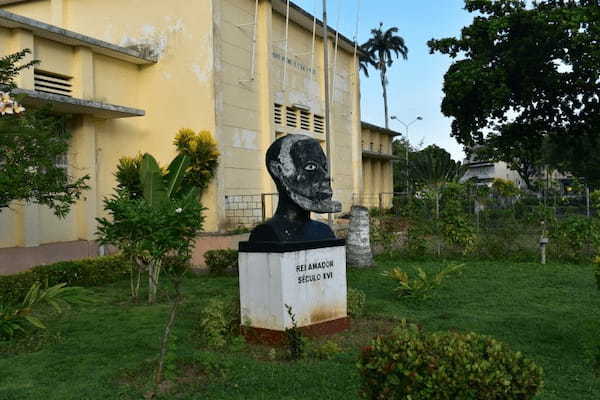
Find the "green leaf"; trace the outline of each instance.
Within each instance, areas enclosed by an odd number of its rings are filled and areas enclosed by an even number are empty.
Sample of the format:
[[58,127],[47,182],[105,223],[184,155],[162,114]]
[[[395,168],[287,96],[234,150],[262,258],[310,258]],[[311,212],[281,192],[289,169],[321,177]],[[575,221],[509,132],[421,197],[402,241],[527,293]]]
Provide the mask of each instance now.
[[42,329],[46,329],[46,327],[42,322],[42,321],[35,317],[29,316],[25,316],[24,318],[31,324],[36,327]]
[[58,303],[57,301],[49,299],[48,302],[58,313],[62,313],[62,309]]
[[190,164],[190,158],[186,155],[180,154],[171,162],[168,168],[167,181],[167,186],[166,193],[167,197],[172,198],[174,194],[178,191],[180,185]]
[[158,164],[152,155],[146,153],[143,157],[140,169],[140,179],[142,184],[144,200],[152,207],[156,207],[167,199],[166,188],[163,179],[162,172]]
[[184,195],[183,200],[183,201],[186,206],[191,203],[189,202],[194,202],[198,201],[198,195],[199,197],[201,191],[200,188],[194,186],[194,187],[189,188],[188,192]]

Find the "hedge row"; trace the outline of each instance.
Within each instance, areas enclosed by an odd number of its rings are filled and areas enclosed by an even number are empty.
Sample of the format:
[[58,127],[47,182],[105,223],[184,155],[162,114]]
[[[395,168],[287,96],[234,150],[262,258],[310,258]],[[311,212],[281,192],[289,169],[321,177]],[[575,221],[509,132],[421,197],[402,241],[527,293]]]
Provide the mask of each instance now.
[[5,304],[19,302],[25,295],[34,282],[39,282],[51,286],[61,283],[65,283],[69,286],[91,287],[115,282],[127,278],[130,272],[130,264],[123,256],[106,256],[104,257],[59,262],[52,264],[38,266],[24,272],[13,275],[0,276],[0,304]]

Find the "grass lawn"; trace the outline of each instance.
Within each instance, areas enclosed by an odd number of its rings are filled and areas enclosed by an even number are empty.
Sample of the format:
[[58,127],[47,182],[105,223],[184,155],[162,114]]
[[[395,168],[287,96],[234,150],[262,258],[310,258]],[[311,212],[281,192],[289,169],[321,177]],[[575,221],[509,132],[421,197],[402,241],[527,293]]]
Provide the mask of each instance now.
[[[342,346],[343,351],[328,361],[311,358],[296,362],[284,361],[277,351],[266,347],[245,345],[239,341],[220,350],[206,350],[199,342],[197,330],[200,309],[209,298],[224,296],[233,297],[238,288],[235,277],[191,277],[185,284],[186,299],[175,329],[176,372],[157,398],[208,399],[357,399],[359,381],[356,365],[358,350],[374,335],[387,332],[398,320],[404,318],[422,325],[429,330],[454,329],[488,334],[507,343],[541,365],[545,372],[545,388],[538,398],[544,400],[596,400],[600,398],[600,378],[594,378],[592,367],[594,345],[600,343],[600,294],[595,287],[591,266],[585,265],[513,263],[503,262],[466,262],[462,275],[450,277],[431,299],[398,299],[392,291],[394,284],[380,274],[390,267],[401,266],[408,270],[417,266],[434,272],[443,262],[411,262],[399,260],[380,260],[376,269],[349,271],[349,286],[363,290],[367,295],[366,315],[355,321],[350,331],[332,338]],[[0,400],[45,399],[141,399],[147,392],[168,307],[165,303],[152,306],[130,304],[128,300],[128,281],[117,284],[93,289],[95,303],[75,307],[51,323],[48,331],[39,333],[28,342],[20,341],[15,345],[0,344]]]

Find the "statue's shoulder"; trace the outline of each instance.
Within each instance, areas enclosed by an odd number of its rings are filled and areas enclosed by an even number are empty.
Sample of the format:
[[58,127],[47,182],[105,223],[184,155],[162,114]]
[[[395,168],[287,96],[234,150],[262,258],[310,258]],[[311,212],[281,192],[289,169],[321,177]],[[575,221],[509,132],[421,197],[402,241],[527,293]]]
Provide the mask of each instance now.
[[275,217],[257,226],[251,231],[249,242],[278,242],[303,241],[320,240],[335,239],[335,235],[331,228],[327,224],[317,221],[311,220],[304,224],[299,226],[290,224],[283,219]]
[[336,239],[335,235],[333,231],[329,225],[319,221],[311,220],[304,226],[303,232],[303,236],[304,240],[317,240]]
[[249,239],[250,242],[268,242],[281,241],[281,238],[279,234],[279,231],[276,227],[271,221],[267,221],[267,222],[257,225],[251,232]]

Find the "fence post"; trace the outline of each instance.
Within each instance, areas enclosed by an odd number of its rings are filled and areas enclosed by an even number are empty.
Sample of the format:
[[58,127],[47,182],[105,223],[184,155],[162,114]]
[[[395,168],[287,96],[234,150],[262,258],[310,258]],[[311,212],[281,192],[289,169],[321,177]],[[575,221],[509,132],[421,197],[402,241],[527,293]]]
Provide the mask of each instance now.
[[266,220],[266,195],[265,193],[261,193],[261,197],[262,215],[262,222],[265,222]]
[[548,238],[542,237],[539,243],[540,243],[541,259],[541,264],[544,265],[546,264],[546,246],[548,243]]
[[381,213],[383,210],[383,194],[381,191],[379,194],[379,209]]
[[479,235],[480,227],[480,213],[479,204],[476,198],[474,201],[474,210],[476,218],[476,231]]
[[588,186],[586,186],[586,214],[589,219],[590,216],[590,191]]

